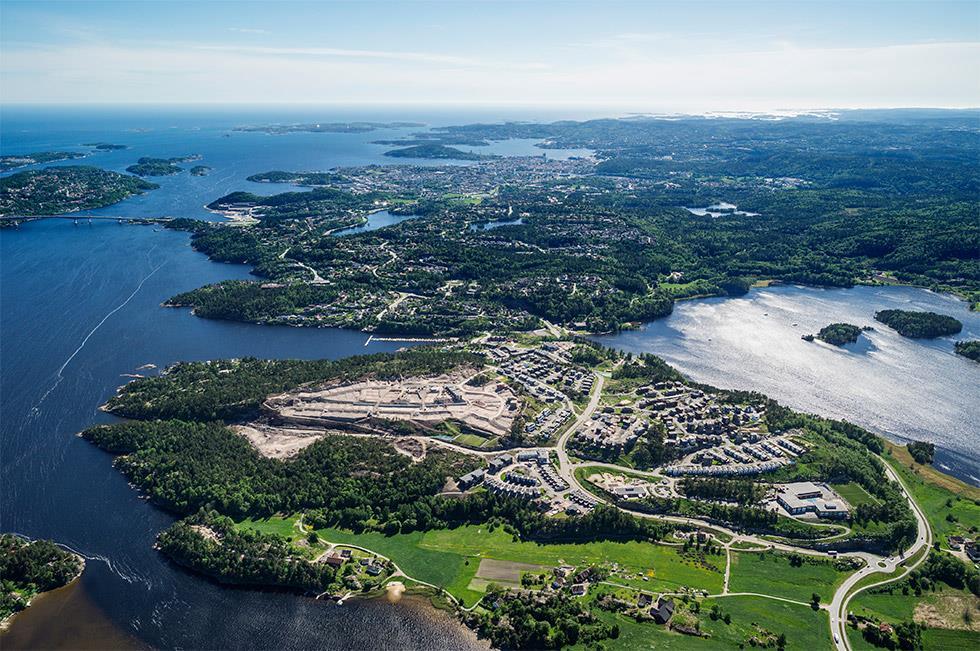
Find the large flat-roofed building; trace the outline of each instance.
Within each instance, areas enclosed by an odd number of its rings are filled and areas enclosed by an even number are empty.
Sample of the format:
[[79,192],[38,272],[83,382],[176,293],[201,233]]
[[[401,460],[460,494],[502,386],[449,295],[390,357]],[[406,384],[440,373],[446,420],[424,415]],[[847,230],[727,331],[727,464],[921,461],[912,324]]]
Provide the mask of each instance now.
[[849,513],[848,504],[827,485],[810,482],[797,482],[780,486],[776,500],[790,515],[799,515],[807,513],[812,513],[822,518],[846,518]]

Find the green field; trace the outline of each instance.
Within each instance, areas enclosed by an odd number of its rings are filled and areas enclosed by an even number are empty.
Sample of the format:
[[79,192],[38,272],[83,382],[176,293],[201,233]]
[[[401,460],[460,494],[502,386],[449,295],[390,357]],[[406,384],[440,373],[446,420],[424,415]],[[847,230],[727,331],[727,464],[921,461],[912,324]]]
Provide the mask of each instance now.
[[487,438],[478,435],[466,433],[468,434],[460,434],[454,438],[453,442],[457,444],[473,448],[481,448],[488,442]]
[[884,457],[885,461],[899,474],[928,520],[934,537],[944,549],[949,549],[948,536],[957,534],[971,536],[980,528],[980,500],[976,489],[971,487],[955,493],[948,489],[925,479],[931,475],[921,472],[917,474],[893,457]]
[[[540,544],[513,540],[511,535],[498,528],[491,533],[487,527],[467,526],[449,530],[438,530],[425,533],[420,545],[427,549],[450,551],[463,556],[515,561],[555,566],[564,563],[577,566],[589,564],[618,563],[624,574],[641,574],[649,578],[641,584],[651,590],[675,590],[683,586],[702,588],[712,592],[720,592],[723,582],[723,573],[704,568],[682,557],[677,548],[649,543],[607,541],[577,544]],[[616,578],[618,582],[629,584],[633,580]],[[723,558],[714,562],[723,565]]]
[[296,527],[297,516],[282,518],[284,517],[273,516],[273,517],[262,519],[247,519],[239,523],[238,526],[249,529],[253,529],[266,534],[276,534],[292,540],[297,539],[302,534]]
[[[620,625],[621,633],[619,639],[602,642],[609,649],[650,649],[687,650],[752,648],[749,639],[760,634],[760,628],[777,635],[781,633],[787,636],[787,650],[821,651],[832,648],[828,614],[824,611],[814,611],[808,607],[758,597],[736,596],[704,600],[701,607],[700,630],[709,637],[694,637],[670,631],[665,627],[650,623],[638,623],[631,618],[601,610],[596,611],[603,620]],[[722,619],[711,620],[707,613],[715,602],[719,605],[722,613],[731,615],[731,623],[726,625]]]
[[[472,583],[482,558],[555,566],[562,564],[577,566],[596,564],[619,564],[610,579],[622,584],[652,590],[674,591],[686,586],[707,590],[713,594],[721,591],[723,580],[722,571],[706,568],[694,560],[682,557],[678,548],[642,542],[601,542],[555,545],[516,541],[500,528],[490,531],[488,527],[467,526],[456,528],[388,536],[375,532],[356,533],[332,528],[316,530],[322,541],[363,547],[389,558],[411,577],[444,588],[467,605],[476,603],[483,591],[471,589],[481,585],[480,580]],[[296,517],[244,520],[239,526],[285,536],[297,542],[306,537],[295,526]],[[709,561],[723,568],[723,557],[709,557]]]
[[809,602],[814,591],[820,595],[823,601],[829,601],[837,587],[851,572],[838,572],[830,562],[804,563],[798,567],[791,566],[787,555],[770,553],[733,552],[729,592],[748,592],[772,595],[803,602]]
[[831,487],[854,508],[864,503],[874,504],[878,504],[880,501],[871,495],[861,486],[853,482],[849,482],[844,484],[832,484]]

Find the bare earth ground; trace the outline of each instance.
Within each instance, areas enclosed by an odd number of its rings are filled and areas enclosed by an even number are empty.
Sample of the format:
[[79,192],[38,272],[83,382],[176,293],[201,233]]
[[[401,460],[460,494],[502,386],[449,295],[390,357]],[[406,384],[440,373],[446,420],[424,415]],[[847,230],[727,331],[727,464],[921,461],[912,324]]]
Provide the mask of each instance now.
[[237,434],[245,438],[264,456],[277,459],[288,459],[326,435],[326,432],[309,429],[286,429],[274,427],[258,423],[232,426],[232,430]]
[[[931,599],[919,603],[916,607],[913,618],[916,622],[924,624],[931,628],[940,628],[966,630],[980,633],[980,599],[971,595],[957,594],[935,594]],[[971,613],[970,622],[965,618],[964,613],[969,609]]]
[[396,382],[373,380],[303,389],[270,397],[263,406],[280,419],[309,425],[351,423],[372,419],[405,421],[424,427],[432,427],[448,420],[454,420],[473,430],[491,436],[505,436],[519,411],[517,398],[510,388],[501,383],[492,383],[477,387],[465,383],[473,372],[431,377],[407,378]]
[[475,577],[489,580],[500,581],[504,581],[514,583],[520,582],[522,572],[534,572],[542,570],[544,566],[533,564],[509,561],[504,561],[489,559],[482,559]]

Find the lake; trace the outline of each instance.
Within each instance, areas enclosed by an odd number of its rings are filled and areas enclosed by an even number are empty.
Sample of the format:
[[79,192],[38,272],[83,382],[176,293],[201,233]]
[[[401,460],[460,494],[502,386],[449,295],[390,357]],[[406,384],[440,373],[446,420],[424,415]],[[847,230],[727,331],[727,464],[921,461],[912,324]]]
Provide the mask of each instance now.
[[[754,289],[740,298],[717,298],[677,302],[670,317],[616,335],[596,338],[602,343],[633,352],[650,352],[662,357],[695,380],[717,386],[760,391],[793,408],[830,417],[846,419],[894,440],[926,439],[937,444],[937,465],[974,484],[980,483],[980,364],[954,354],[953,341],[980,338],[980,313],[970,312],[966,303],[952,297],[910,287],[856,287],[849,289],[826,289],[786,286]],[[876,311],[891,308],[932,311],[953,316],[963,322],[963,331],[956,336],[930,340],[909,340],[872,318]],[[875,327],[853,345],[841,349],[818,341],[807,343],[800,338],[836,321]]]

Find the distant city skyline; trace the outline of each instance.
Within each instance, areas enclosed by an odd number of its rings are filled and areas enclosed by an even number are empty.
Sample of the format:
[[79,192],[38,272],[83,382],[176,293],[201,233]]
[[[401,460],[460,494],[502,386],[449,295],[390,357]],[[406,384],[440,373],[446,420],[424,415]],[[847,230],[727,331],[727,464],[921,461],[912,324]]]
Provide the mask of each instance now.
[[0,0],[0,101],[9,103],[226,103],[577,105],[655,112],[762,111],[827,108],[980,107],[980,2],[909,2],[473,2],[60,2]]

